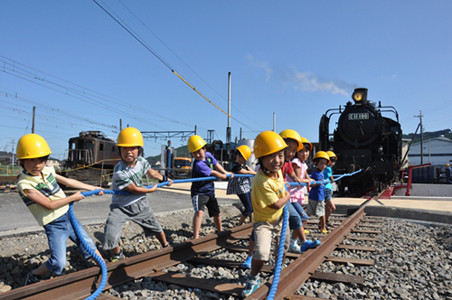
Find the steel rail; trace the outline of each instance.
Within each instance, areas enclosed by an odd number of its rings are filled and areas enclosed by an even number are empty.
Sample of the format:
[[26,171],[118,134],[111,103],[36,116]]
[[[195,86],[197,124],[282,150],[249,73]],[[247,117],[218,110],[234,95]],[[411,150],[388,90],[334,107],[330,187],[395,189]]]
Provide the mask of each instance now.
[[[329,256],[332,251],[339,246],[342,241],[349,235],[354,227],[364,218],[365,214],[364,210],[366,205],[371,200],[367,200],[348,218],[340,224],[329,234],[322,239],[322,244],[314,251],[308,251],[301,255],[281,272],[279,285],[274,299],[289,299],[300,287],[308,278],[312,276],[320,264],[322,264]],[[258,288],[254,293],[250,295],[247,299],[266,299],[269,290],[270,284],[268,281],[267,283]]]
[[[211,234],[194,240],[190,240],[172,247],[164,248],[134,256],[118,261],[107,264],[108,270],[108,279],[104,290],[136,279],[191,259],[199,255],[204,254],[222,248],[228,244],[232,244],[242,239],[246,239],[251,232],[252,224],[248,223],[216,234]],[[7,299],[80,299],[89,296],[99,283],[99,279],[100,271],[98,267],[94,267],[65,275],[42,281],[38,283],[14,289],[0,294],[0,300]]]

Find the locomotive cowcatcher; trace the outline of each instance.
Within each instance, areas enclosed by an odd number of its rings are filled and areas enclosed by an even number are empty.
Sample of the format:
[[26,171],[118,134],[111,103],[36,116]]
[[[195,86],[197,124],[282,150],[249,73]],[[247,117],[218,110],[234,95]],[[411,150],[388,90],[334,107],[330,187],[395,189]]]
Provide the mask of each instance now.
[[[337,182],[338,192],[342,194],[348,193],[359,196],[369,192],[379,192],[398,179],[399,173],[402,163],[402,133],[397,110],[391,106],[382,106],[379,100],[378,105],[367,99],[367,88],[357,88],[352,95],[353,103],[348,101],[344,110],[341,106],[337,109],[329,109],[321,117],[319,133],[319,143],[322,150],[333,150],[337,156],[337,160],[334,170],[334,174],[342,174],[354,172],[360,169],[363,171],[353,176],[344,177]],[[329,124],[331,116],[339,113],[338,122],[333,134],[329,134]],[[395,120],[381,115],[383,113],[391,113],[395,115]]]

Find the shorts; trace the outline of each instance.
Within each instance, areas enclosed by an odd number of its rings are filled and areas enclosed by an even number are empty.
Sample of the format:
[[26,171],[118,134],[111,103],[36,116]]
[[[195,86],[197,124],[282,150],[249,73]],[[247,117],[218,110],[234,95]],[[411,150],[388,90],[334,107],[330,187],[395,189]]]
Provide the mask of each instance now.
[[[50,258],[45,263],[46,267],[53,273],[57,275],[61,274],[66,264],[67,239],[68,238],[80,247],[85,259],[90,257],[88,250],[84,248],[80,241],[77,237],[73,226],[69,218],[69,211],[66,214],[44,226],[45,233],[46,233],[51,254]],[[97,250],[92,240],[78,220],[77,221],[77,225],[84,239],[88,245],[93,251]]]
[[325,189],[325,202],[332,200],[332,197],[333,193],[332,189]]
[[220,211],[219,206],[217,200],[214,195],[194,195],[192,198],[192,202],[195,213],[199,211],[204,211],[205,207],[209,208],[208,209],[208,212],[210,217],[214,217],[220,214]]
[[302,222],[306,221],[310,218],[309,217],[302,206],[299,202],[294,202],[296,203],[292,203],[292,204],[294,208],[298,213],[300,215],[301,219]]
[[317,217],[321,217],[325,216],[325,201],[322,201],[312,200],[310,198],[307,207],[307,211],[308,215],[312,215]]
[[[270,256],[273,237],[274,236],[277,238],[276,243],[276,249],[278,249],[280,235],[283,222],[283,216],[277,221],[271,223],[267,222],[257,222],[253,224],[253,229],[255,241],[255,248],[253,254],[253,259],[258,260],[264,261],[268,261]],[[289,247],[290,237],[288,228],[286,228],[285,243],[285,251],[287,251]]]
[[240,200],[244,207],[244,212],[243,210],[242,215],[247,217],[251,215],[253,212],[253,208],[251,202],[251,192],[247,192],[249,193],[239,194],[237,194]]
[[114,248],[118,245],[122,228],[127,221],[132,221],[141,226],[145,232],[146,235],[151,234],[157,234],[162,232],[163,230],[152,210],[147,199],[145,198],[123,207],[119,207],[115,205],[110,205],[110,212],[107,219],[104,234],[103,250],[109,250]]

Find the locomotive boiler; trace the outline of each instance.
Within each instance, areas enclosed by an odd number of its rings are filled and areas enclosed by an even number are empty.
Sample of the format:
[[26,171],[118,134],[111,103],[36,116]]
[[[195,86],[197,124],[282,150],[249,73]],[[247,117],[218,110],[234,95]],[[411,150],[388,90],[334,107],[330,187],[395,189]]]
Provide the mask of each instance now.
[[[367,99],[367,88],[356,88],[351,96],[355,103],[348,101],[345,108],[331,109],[327,110],[321,117],[319,133],[319,143],[322,150],[333,150],[337,156],[337,160],[334,170],[335,174],[351,173],[360,169],[363,171],[353,176],[343,178],[336,183],[340,194],[350,193],[356,195],[362,195],[369,192],[379,192],[398,179],[399,173],[402,163],[402,132],[397,110],[392,106],[382,106],[380,100],[377,104]],[[330,120],[333,115],[339,115],[337,126],[332,134],[328,133]],[[395,119],[382,115],[387,113],[393,115]]]

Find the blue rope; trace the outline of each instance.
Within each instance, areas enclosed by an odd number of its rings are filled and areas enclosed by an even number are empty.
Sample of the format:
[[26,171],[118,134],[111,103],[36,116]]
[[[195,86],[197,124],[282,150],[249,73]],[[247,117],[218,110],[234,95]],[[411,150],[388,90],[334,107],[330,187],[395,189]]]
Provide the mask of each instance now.
[[[101,282],[95,292],[85,299],[93,300],[97,298],[101,293],[106,285],[108,272],[106,264],[104,260],[100,256],[95,253],[95,250],[91,249],[84,238],[79,226],[77,220],[73,211],[73,202],[71,202],[69,206],[69,217],[75,232],[78,238],[81,242],[82,247],[90,254],[99,265],[101,269],[102,274],[102,278]],[[86,191],[81,194],[85,196]]]
[[[107,280],[107,267],[103,259],[96,254],[94,250],[90,248],[83,237],[73,210],[73,201],[69,207],[69,214],[70,220],[77,236],[81,242],[82,245],[100,266],[102,273],[102,279],[100,284],[94,293],[86,299],[95,299],[99,296],[106,284]],[[281,231],[280,241],[278,251],[278,257],[274,273],[274,277],[267,299],[272,299],[276,293],[278,285],[284,252],[285,236],[288,218],[287,205],[285,205],[283,212],[283,225]],[[124,191],[102,190],[98,189],[98,190],[87,191],[80,193],[85,197],[96,195],[101,191],[105,194],[127,195],[129,192]],[[205,177],[185,179],[174,180],[173,183],[181,183],[216,180],[218,177],[211,176],[209,177]],[[245,174],[234,174],[234,177],[252,177],[255,175]],[[291,182],[290,186],[300,185],[305,187],[308,183]],[[323,181],[314,181],[310,184],[322,184],[330,182],[328,179]],[[351,176],[361,171],[361,170],[349,174],[345,174],[334,180],[338,180],[345,176]],[[162,187],[168,185],[170,181],[167,181],[157,184],[157,187]],[[155,185],[145,186],[149,189]],[[231,177],[231,175],[227,175],[227,179]]]
[[277,260],[275,265],[274,274],[273,280],[268,294],[266,299],[271,300],[273,299],[276,293],[278,287],[284,254],[285,239],[286,235],[288,219],[288,214],[287,203],[284,207],[283,212],[283,222],[281,230],[280,238],[279,243]]

